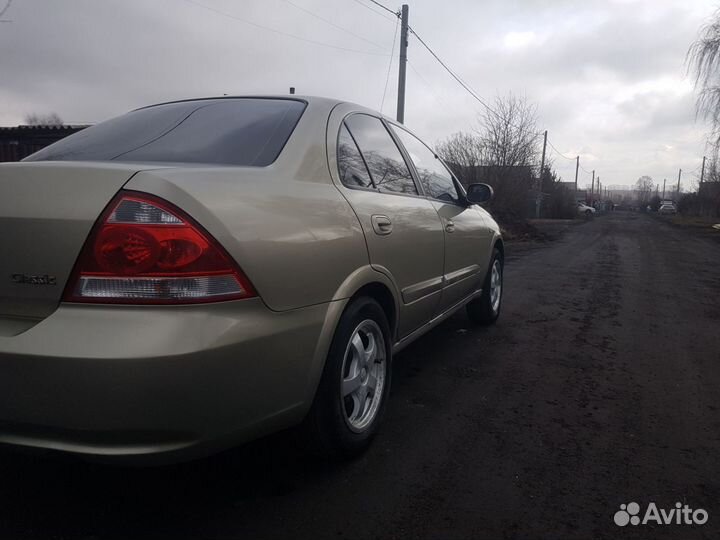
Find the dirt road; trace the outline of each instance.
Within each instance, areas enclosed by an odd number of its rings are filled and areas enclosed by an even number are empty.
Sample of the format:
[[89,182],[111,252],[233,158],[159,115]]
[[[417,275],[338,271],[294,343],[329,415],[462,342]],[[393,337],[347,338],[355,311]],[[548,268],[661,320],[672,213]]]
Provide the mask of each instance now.
[[[538,248],[508,251],[503,313],[497,327],[473,329],[464,315],[458,315],[403,352],[397,359],[392,399],[382,432],[367,455],[348,464],[323,464],[296,455],[291,437],[280,435],[205,461],[162,469],[125,469],[4,454],[0,471],[0,536],[6,538],[162,538],[322,539],[619,538],[717,538],[720,533],[720,244],[701,240],[643,215],[618,212],[572,228],[560,240]],[[706,525],[616,526],[612,517],[622,504],[632,502],[670,509],[677,502],[708,511]]]

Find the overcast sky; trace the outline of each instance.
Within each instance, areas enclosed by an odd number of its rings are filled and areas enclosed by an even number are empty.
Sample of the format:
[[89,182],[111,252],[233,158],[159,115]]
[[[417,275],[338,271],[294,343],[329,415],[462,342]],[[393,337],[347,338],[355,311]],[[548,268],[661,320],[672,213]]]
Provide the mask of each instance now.
[[[380,110],[396,25],[391,15],[363,0],[14,0],[0,22],[0,125],[19,125],[27,113],[57,113],[68,123],[97,122],[147,104],[181,98],[227,94],[286,93],[289,86],[296,86],[299,93],[330,96],[354,101]],[[642,174],[675,182],[682,167],[684,188],[699,171],[704,148],[706,126],[695,120],[693,84],[685,75],[684,59],[688,47],[719,5],[715,0],[444,0],[409,0],[411,27],[486,101],[510,91],[537,103],[541,129],[549,129],[549,141],[566,156],[580,155],[583,169],[596,170],[604,185],[632,184]],[[409,42],[406,124],[432,144],[456,131],[473,129],[481,108],[412,37]],[[397,85],[397,43],[382,111],[394,117]],[[566,180],[574,180],[574,163],[548,150],[556,168]],[[591,177],[581,170],[580,186]],[[391,0],[383,0],[393,10],[400,6]]]

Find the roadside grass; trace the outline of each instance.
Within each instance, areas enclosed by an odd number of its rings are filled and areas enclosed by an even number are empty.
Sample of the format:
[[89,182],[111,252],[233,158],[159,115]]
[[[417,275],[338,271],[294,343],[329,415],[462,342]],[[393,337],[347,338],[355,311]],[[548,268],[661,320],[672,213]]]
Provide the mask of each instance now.
[[713,228],[713,225],[720,224],[720,218],[716,217],[684,216],[680,214],[670,215],[662,215],[653,213],[652,217],[660,221],[666,222],[672,226],[682,229],[699,236],[712,239],[720,242],[720,229]]
[[673,216],[669,216],[673,224],[678,226],[685,227],[712,228],[713,225],[720,223],[720,218],[703,217],[695,216],[684,216],[680,214],[677,214]]
[[571,227],[586,223],[587,219],[546,219],[534,219],[520,220],[509,223],[500,221],[501,231],[506,242],[548,242],[556,240]]

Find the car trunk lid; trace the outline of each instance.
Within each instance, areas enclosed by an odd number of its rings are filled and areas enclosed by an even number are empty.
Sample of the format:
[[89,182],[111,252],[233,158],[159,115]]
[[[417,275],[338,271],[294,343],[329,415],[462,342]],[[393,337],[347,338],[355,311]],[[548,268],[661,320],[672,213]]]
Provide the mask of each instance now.
[[80,251],[95,221],[116,193],[140,169],[137,165],[81,162],[36,162],[4,164],[0,165],[0,334],[14,334],[51,314],[61,301],[64,288]]

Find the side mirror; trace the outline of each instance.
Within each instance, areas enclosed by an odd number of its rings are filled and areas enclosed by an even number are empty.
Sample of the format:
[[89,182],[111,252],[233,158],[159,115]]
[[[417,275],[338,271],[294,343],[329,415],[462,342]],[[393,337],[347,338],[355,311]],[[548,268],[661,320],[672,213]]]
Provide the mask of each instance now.
[[481,204],[489,201],[493,198],[494,194],[493,188],[489,185],[483,183],[469,184],[466,190],[466,196],[468,201],[474,204]]

